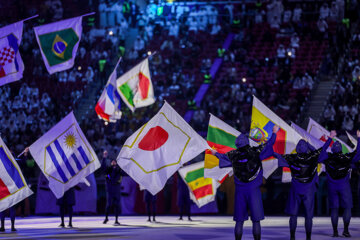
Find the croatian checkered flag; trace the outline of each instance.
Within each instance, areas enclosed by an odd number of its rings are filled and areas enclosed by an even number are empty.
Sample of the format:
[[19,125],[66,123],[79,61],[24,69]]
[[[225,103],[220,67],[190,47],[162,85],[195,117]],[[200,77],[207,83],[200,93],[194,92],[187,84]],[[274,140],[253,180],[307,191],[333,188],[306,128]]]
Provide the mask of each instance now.
[[0,86],[4,85],[11,82],[19,80],[23,77],[24,65],[20,55],[19,48],[21,41],[22,37],[23,25],[23,21],[19,21],[19,22],[6,26],[0,29]]

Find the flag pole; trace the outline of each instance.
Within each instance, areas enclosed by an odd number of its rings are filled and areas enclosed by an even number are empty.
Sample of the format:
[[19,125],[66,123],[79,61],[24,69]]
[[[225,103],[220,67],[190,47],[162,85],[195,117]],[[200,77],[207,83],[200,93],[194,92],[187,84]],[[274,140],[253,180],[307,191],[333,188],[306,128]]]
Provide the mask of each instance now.
[[149,58],[158,53],[157,51],[153,51],[155,52],[151,52],[150,56],[149,54],[147,58]]
[[[120,57],[116,64],[116,65],[113,71],[110,76],[115,72],[116,72],[116,70],[118,66],[122,59],[122,57]],[[106,85],[107,87],[108,82]]]
[[80,16],[83,17],[93,15],[96,13],[94,12],[90,12],[92,13],[88,13]]
[[115,69],[114,67],[114,72],[116,70],[118,66],[122,59],[122,57],[120,57],[116,64]]
[[31,17],[27,18],[21,21],[24,21],[22,22],[30,20],[39,16],[38,14],[36,15],[35,15]]
[[26,148],[16,157],[18,158],[23,155],[26,149]]

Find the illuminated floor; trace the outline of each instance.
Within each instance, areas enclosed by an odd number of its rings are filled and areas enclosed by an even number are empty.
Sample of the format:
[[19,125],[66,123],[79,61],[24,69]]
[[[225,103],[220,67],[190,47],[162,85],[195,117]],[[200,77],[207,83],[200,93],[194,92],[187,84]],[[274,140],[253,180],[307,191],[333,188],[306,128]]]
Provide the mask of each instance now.
[[[17,232],[12,234],[9,230],[9,219],[6,220],[6,233],[0,233],[0,239],[117,239],[144,240],[151,239],[184,240],[190,239],[201,240],[233,240],[233,229],[234,223],[231,217],[195,216],[193,222],[186,221],[179,221],[176,216],[159,216],[156,223],[148,223],[145,216],[126,216],[120,218],[121,226],[113,226],[113,217],[106,225],[102,224],[103,217],[83,217],[74,217],[73,224],[75,228],[58,228],[59,222],[59,218],[51,217],[41,217],[19,218],[16,221]],[[284,217],[267,217],[262,223],[262,240],[273,239],[279,240],[284,239],[289,239],[288,218]],[[330,218],[314,218],[313,236],[312,240],[319,240],[332,239],[330,236],[332,232]],[[360,239],[360,218],[353,218],[350,227],[350,231],[353,237],[350,239]],[[298,224],[297,239],[305,239],[304,224],[303,218],[299,218]],[[252,239],[251,230],[251,222],[247,221],[244,228],[244,233],[243,240]],[[339,222],[339,232],[342,233],[342,219]]]

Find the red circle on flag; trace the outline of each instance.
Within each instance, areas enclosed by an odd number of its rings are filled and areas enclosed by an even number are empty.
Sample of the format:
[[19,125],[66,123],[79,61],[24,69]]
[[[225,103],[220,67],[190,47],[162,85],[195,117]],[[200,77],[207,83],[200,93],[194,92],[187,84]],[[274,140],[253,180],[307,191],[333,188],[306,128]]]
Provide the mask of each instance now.
[[160,126],[156,126],[156,127],[150,129],[140,142],[139,141],[138,147],[143,150],[148,151],[153,151],[159,148],[163,145],[164,145],[166,141],[167,141],[169,136],[168,132],[161,127]]

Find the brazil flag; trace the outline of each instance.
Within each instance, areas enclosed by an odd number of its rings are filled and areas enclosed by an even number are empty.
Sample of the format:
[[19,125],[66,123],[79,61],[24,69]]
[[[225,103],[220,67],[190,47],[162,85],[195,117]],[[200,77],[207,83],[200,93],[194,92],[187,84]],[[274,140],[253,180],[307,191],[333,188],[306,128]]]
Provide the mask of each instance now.
[[70,68],[74,65],[74,61],[78,47],[81,38],[82,28],[82,17],[78,17],[69,19],[37,27],[34,28],[36,37],[42,54],[43,59],[47,69],[50,74],[61,71],[66,70]]
[[59,31],[46,34],[39,36],[40,44],[45,56],[50,66],[53,66],[67,61],[73,57],[72,54],[75,45],[79,42],[79,38],[75,32],[72,28]]

